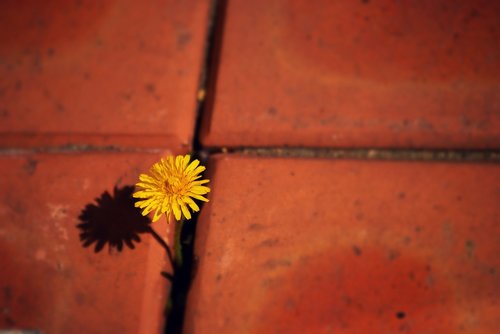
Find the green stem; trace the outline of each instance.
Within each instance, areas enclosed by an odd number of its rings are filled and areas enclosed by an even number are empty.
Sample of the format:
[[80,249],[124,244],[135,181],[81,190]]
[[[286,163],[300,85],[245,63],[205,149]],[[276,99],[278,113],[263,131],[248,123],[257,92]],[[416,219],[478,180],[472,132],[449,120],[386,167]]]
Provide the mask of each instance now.
[[183,262],[182,247],[181,237],[183,225],[184,225],[184,219],[179,220],[181,221],[175,223],[174,242],[173,249],[174,247],[174,252],[176,268],[178,268],[182,267]]

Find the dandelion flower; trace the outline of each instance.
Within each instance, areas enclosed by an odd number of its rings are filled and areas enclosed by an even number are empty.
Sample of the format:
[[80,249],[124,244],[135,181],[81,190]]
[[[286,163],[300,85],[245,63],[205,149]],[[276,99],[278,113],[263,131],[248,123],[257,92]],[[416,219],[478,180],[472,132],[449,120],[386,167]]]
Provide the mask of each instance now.
[[149,174],[141,174],[139,177],[140,182],[135,185],[139,190],[134,193],[132,197],[142,199],[136,202],[135,206],[141,209],[144,216],[155,210],[153,221],[154,223],[160,218],[162,214],[166,214],[169,223],[173,212],[173,214],[176,220],[180,220],[183,214],[188,220],[192,217],[189,208],[194,212],[198,212],[199,208],[193,199],[208,202],[208,199],[202,196],[210,192],[210,188],[203,185],[210,181],[206,179],[200,180],[201,174],[205,169],[197,159],[190,163],[190,155],[180,155],[175,157],[171,156],[161,160],[153,165]]

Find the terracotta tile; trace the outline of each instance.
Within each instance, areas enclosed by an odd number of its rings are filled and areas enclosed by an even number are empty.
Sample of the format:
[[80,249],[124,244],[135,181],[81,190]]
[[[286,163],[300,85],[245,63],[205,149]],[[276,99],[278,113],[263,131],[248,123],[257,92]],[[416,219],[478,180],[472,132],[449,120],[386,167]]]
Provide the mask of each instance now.
[[0,2],[0,146],[32,146],[80,144],[143,147],[185,147],[190,145],[195,119],[196,95],[206,35],[209,0],[195,1],[158,0],[142,2],[132,0],[99,2],[58,0],[50,2],[9,0]]
[[210,165],[213,174],[211,200],[203,209],[198,223],[195,251],[198,258],[196,274],[188,301],[185,333],[424,333],[497,333],[500,322],[500,257],[500,224],[500,166],[491,164],[441,163],[286,159],[217,156]]
[[[154,154],[109,154],[90,153],[66,155],[50,154],[0,156],[1,179],[0,224],[0,290],[0,328],[35,329],[45,333],[158,333],[162,330],[169,283],[160,273],[171,270],[165,251],[145,229],[147,225],[130,203],[126,186],[134,184],[139,173],[146,169],[158,156]],[[164,220],[152,226],[165,241],[171,235]],[[105,242],[101,251],[95,252],[96,241],[86,248],[84,242],[91,242],[93,237]],[[102,204],[97,205],[94,199],[101,197]],[[80,241],[81,232],[89,233]],[[87,215],[79,219],[84,209]],[[139,243],[132,235],[140,236]],[[123,241],[120,251],[118,239]],[[87,221],[87,226],[76,226]]]
[[451,3],[443,0],[407,1],[332,1],[328,0],[252,1],[228,1],[212,113],[204,119],[203,143],[210,146],[269,146],[273,145],[355,147],[399,147],[498,148],[500,141],[500,97],[498,85],[500,74],[499,40],[500,2],[466,0]]

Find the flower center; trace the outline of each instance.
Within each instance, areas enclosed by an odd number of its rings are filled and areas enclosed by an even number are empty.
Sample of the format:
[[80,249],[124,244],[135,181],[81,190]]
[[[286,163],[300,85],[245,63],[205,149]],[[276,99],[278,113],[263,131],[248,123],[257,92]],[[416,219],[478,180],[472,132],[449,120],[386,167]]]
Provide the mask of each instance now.
[[164,187],[166,193],[172,195],[184,195],[186,191],[186,187],[187,183],[184,177],[180,176],[175,176],[173,175],[168,177],[164,184],[165,189]]

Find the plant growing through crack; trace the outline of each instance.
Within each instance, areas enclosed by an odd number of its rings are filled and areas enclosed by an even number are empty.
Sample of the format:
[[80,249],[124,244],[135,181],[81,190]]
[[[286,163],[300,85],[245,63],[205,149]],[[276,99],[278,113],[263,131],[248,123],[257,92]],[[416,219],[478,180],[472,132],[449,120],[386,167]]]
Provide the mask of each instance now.
[[166,248],[173,270],[173,276],[163,271],[163,275],[172,282],[172,290],[167,307],[167,314],[169,326],[174,326],[182,317],[182,306],[185,301],[184,292],[188,289],[190,278],[190,270],[183,265],[183,254],[181,236],[183,228],[184,220],[192,217],[190,210],[197,213],[200,209],[193,199],[208,202],[208,198],[203,196],[210,192],[210,188],[206,186],[208,179],[201,179],[201,174],[206,168],[200,165],[200,161],[196,159],[191,162],[191,155],[179,155],[175,157],[169,156],[154,164],[150,169],[149,174],[140,174],[138,183],[136,185],[137,190],[132,196],[138,200],[134,205],[142,210],[143,217],[154,211],[153,222],[156,222],[164,213],[169,224],[173,216],[178,223],[175,227],[173,250],[175,254],[172,258],[168,245],[161,239],[155,238]]
[[209,200],[203,196],[210,192],[210,188],[205,185],[210,181],[207,179],[201,179],[201,173],[205,170],[204,166],[200,165],[200,161],[196,159],[190,162],[192,156],[188,155],[179,155],[175,157],[169,156],[152,165],[149,174],[140,174],[139,179],[141,181],[136,184],[137,191],[133,194],[134,198],[139,199],[134,205],[142,210],[142,215],[145,216],[154,211],[153,222],[156,222],[160,218],[162,214],[166,214],[167,222],[170,223],[172,216],[180,223],[175,227],[174,243],[173,248],[175,253],[174,264],[174,270],[182,265],[182,254],[180,238],[183,223],[184,219],[191,219],[191,210],[196,213],[200,210],[199,206],[195,203],[194,199],[206,202]]

